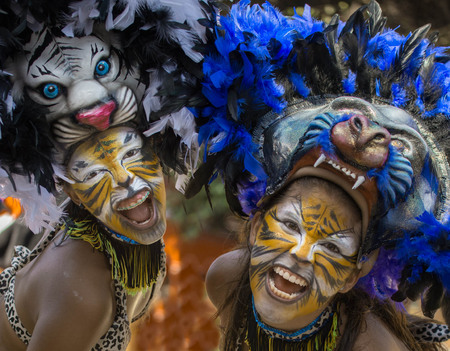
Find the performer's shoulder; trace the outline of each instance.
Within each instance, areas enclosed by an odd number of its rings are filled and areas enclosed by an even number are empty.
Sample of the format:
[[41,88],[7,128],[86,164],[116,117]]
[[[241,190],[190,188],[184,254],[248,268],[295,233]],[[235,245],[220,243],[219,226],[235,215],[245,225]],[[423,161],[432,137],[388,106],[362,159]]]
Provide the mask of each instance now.
[[378,317],[371,313],[365,315],[365,325],[362,329],[361,333],[358,337],[353,348],[354,351],[377,351],[381,350],[398,351],[407,351],[408,349],[404,343],[400,341]]

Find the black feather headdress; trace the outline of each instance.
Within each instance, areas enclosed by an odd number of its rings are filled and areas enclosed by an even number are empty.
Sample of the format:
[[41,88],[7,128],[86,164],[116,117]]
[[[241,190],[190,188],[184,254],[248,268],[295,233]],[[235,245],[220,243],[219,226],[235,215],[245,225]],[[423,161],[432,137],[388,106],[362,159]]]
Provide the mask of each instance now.
[[[53,37],[77,38],[90,35],[110,36],[121,48],[119,58],[128,71],[139,77],[140,84],[145,87],[145,93],[138,97],[139,111],[138,128],[143,131],[148,130],[145,135],[164,134],[164,147],[158,148],[163,163],[179,172],[185,171],[184,159],[179,159],[184,144],[196,143],[196,135],[192,121],[193,117],[187,110],[176,111],[156,126],[148,124],[159,120],[149,116],[160,109],[163,98],[157,95],[158,89],[175,84],[176,79],[187,81],[191,75],[185,67],[191,66],[202,59],[202,55],[192,48],[203,40],[205,30],[197,21],[203,14],[197,1],[135,0],[122,0],[38,1],[6,0],[0,11],[0,165],[2,189],[0,197],[12,196],[29,200],[34,197],[22,194],[23,183],[36,183],[34,193],[46,220],[29,215],[26,223],[36,231],[42,226],[47,228],[49,219],[57,220],[61,212],[55,205],[51,193],[55,190],[54,175],[65,176],[59,169],[54,156],[56,147],[61,149],[52,134],[47,115],[48,111],[30,98],[27,89],[9,68],[12,62],[17,63],[28,51],[27,45],[33,37],[44,33],[41,45],[31,53],[30,63],[44,54],[44,50],[52,45]],[[191,129],[184,127],[186,120],[190,121]],[[56,41],[54,54],[58,54]],[[40,200],[44,193],[45,201]]]

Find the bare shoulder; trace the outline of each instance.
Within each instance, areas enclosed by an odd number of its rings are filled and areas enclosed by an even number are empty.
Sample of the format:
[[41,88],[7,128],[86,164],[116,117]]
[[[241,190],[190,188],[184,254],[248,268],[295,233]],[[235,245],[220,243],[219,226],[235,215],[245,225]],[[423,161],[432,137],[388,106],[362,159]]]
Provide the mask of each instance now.
[[356,340],[353,350],[356,351],[376,351],[380,350],[399,351],[407,351],[408,349],[403,342],[402,342],[393,334],[389,330],[380,319],[371,313],[366,315],[365,319],[367,327],[362,329],[363,330]]
[[108,290],[111,282],[111,273],[109,264],[105,255],[97,250],[94,250],[90,244],[81,240],[76,240],[68,239],[60,241],[57,237],[37,259],[33,262],[28,271],[25,271],[28,280],[33,284],[35,284],[38,291],[49,293],[53,291],[67,292],[81,289],[94,291],[105,292],[104,289]]
[[236,286],[240,275],[244,267],[245,261],[249,255],[245,249],[239,249],[228,252],[218,257],[211,265],[206,276],[206,287],[208,295],[211,300],[216,307],[220,306],[223,303],[228,291]]
[[[107,331],[114,318],[115,307],[114,292],[109,264],[104,255],[92,248],[90,244],[77,240],[68,239],[61,242],[57,238],[38,257],[17,276],[16,289],[16,298],[17,310],[25,326],[33,335],[30,345],[49,344],[69,351],[65,343],[71,342],[81,350],[86,348],[78,341],[71,340],[73,335],[83,336],[88,349]],[[34,292],[31,297],[30,291]],[[56,334],[62,338],[55,337]]]

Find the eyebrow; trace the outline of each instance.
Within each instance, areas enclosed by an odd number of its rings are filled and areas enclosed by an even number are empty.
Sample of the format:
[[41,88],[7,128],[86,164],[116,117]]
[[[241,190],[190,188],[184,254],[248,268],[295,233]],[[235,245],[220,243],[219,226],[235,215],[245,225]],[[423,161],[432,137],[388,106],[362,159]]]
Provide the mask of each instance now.
[[135,134],[131,132],[127,132],[127,133],[124,138],[123,143],[124,144],[125,144],[129,143],[132,139],[136,138],[136,134]]
[[[48,69],[45,65],[41,66],[41,67],[36,65],[36,67],[38,70],[41,76],[48,75],[55,77],[58,77]],[[32,74],[33,78],[35,78],[39,76],[37,75]]]
[[346,229],[340,230],[329,234],[328,236],[334,236],[345,237],[352,236],[349,234],[356,234],[356,233],[353,228],[348,228]]
[[[291,203],[293,206],[295,213],[295,215],[298,215],[305,224],[307,222],[306,221],[303,215],[301,198],[298,198],[294,196],[286,196],[292,200]],[[347,228],[345,229],[340,229],[329,234],[325,232],[324,233],[327,237],[334,236],[347,237],[352,236],[349,234],[356,234],[354,230],[354,228]],[[333,210],[331,214],[330,212],[330,216],[334,217],[333,220],[338,221]],[[275,219],[279,220],[278,216],[277,215]],[[326,236],[320,235],[324,238]],[[301,223],[302,227],[304,227]],[[322,232],[319,233],[322,234]]]
[[83,169],[89,166],[89,164],[83,160],[79,160],[74,163],[73,167],[71,167],[71,170],[78,173],[81,170],[79,169]]
[[101,49],[99,49],[99,45],[98,47],[97,43],[93,43],[92,45],[91,43],[91,65],[94,58],[97,54],[102,52],[105,51],[105,47],[101,46]]

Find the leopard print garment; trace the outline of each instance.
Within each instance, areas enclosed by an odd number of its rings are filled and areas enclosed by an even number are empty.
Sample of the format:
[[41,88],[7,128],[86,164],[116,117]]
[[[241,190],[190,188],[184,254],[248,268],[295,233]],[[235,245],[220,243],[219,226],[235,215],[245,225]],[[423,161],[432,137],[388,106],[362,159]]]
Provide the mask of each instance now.
[[[15,246],[15,257],[12,259],[11,266],[0,273],[0,295],[4,295],[5,307],[6,313],[11,326],[21,341],[28,345],[32,336],[23,325],[20,320],[16,310],[14,298],[15,273],[36,257],[51,243],[57,233],[51,233],[44,239],[31,251],[27,247],[19,246]],[[91,350],[99,351],[103,350],[114,351],[125,351],[131,337],[130,324],[127,313],[127,296],[126,292],[118,280],[114,279],[115,296],[116,306],[116,315],[112,325]],[[152,287],[150,297],[145,307],[139,315],[132,320],[133,322],[140,318],[147,310],[156,292],[160,289],[166,273],[165,268],[166,259],[164,249],[164,245],[162,245],[161,260],[161,269],[156,282]]]
[[413,334],[416,339],[423,342],[442,342],[446,341],[450,339],[450,330],[448,326],[444,324],[439,324],[430,322],[412,329]]

